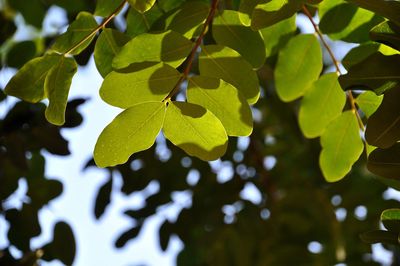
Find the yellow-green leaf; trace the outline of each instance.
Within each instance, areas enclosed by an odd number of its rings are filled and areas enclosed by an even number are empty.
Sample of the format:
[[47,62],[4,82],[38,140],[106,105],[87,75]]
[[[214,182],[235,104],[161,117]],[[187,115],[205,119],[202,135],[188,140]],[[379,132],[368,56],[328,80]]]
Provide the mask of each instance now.
[[133,7],[138,11],[142,13],[146,12],[148,10],[155,4],[156,0],[128,0],[129,4]]
[[175,69],[168,65],[161,63],[138,71],[125,73],[121,72],[112,72],[106,76],[100,89],[100,97],[106,102],[111,105],[126,109],[138,103],[150,101],[157,101],[161,102],[169,93],[174,88],[181,76],[181,74]]
[[274,75],[275,77],[275,82],[277,93],[281,100],[287,102],[292,101],[304,95],[305,93],[318,78],[322,70],[322,53],[320,45],[315,35],[307,34],[301,34],[291,39],[285,48],[280,51]]
[[112,14],[112,12],[114,12],[123,1],[124,0],[97,0],[96,3],[96,8],[94,14],[94,15],[99,16],[106,17]]
[[199,63],[200,75],[219,78],[229,83],[239,90],[250,104],[256,103],[259,97],[260,93],[257,75],[250,64],[245,60],[244,60],[240,54],[230,48],[219,45],[206,45],[208,46],[203,46],[199,57]]
[[51,123],[57,125],[63,125],[65,121],[65,112],[68,99],[69,90],[71,85],[72,79],[77,70],[77,64],[73,58],[67,58],[63,56],[60,56],[61,58],[58,63],[48,73],[45,80],[44,85],[46,95],[49,100],[49,104],[45,112],[46,119]]
[[333,120],[340,115],[345,104],[346,98],[344,91],[341,88],[338,82],[338,77],[336,73],[331,73],[320,77],[320,79],[313,83],[310,89],[307,91],[302,100],[299,115],[299,125],[304,135],[308,138],[312,138],[320,136],[331,122]]
[[214,160],[219,158],[226,152],[228,139],[226,132],[221,122],[215,115],[205,108],[195,104],[183,102],[171,102],[168,106],[163,129],[165,137],[177,146],[183,150],[189,155],[194,156],[206,161]]
[[149,62],[164,62],[174,67],[178,67],[184,61],[191,51],[193,44],[190,40],[175,32],[170,31],[159,33],[145,33],[137,36],[123,46],[121,50],[113,60],[113,67],[117,69],[125,68],[134,63]]
[[243,95],[235,88],[230,84],[222,80],[214,78],[201,76],[190,77],[187,92],[187,96],[188,102],[200,105],[209,110],[220,120],[229,136],[247,136],[251,134],[253,126],[252,115],[249,105]]
[[231,10],[224,10],[215,17],[213,21],[212,33],[215,40],[218,44],[230,47],[238,52],[255,68],[259,68],[264,64],[266,55],[265,54],[265,49],[263,40],[259,31],[254,31],[249,27],[243,26],[239,18],[239,12]]
[[154,143],[156,138],[159,133],[164,121],[165,113],[165,104],[161,102],[146,102],[136,105],[135,105],[119,114],[103,131],[100,135],[97,141],[94,152],[94,160],[99,167],[107,167],[125,163],[133,153],[145,150],[151,147]]
[[322,150],[320,156],[319,162],[323,175],[328,182],[335,182],[341,180],[351,169],[353,164],[357,161],[363,150],[363,143],[360,134],[357,119],[355,113],[351,111],[346,111],[334,120],[327,128],[321,137],[321,142]]
[[122,33],[116,30],[107,28],[102,31],[102,32],[96,42],[94,53],[94,57],[97,68],[100,74],[104,77],[112,71],[112,61],[123,45],[125,45],[130,39],[129,37]]
[[44,84],[46,76],[50,69],[57,64],[61,57],[57,55],[45,55],[45,56],[32,59],[21,68],[14,77],[10,80],[5,89],[5,93],[9,95],[17,97],[25,101],[35,103],[40,101],[45,98],[44,88]]
[[362,111],[366,116],[368,118],[377,110],[381,103],[383,99],[383,95],[377,96],[374,92],[370,91],[365,91],[356,98],[355,101],[356,103]]
[[[78,44],[85,38],[98,26],[96,21],[93,16],[93,15],[87,12],[80,12],[77,17],[75,21],[71,23],[66,32],[59,36],[56,40],[51,49],[56,51],[60,53],[65,53]],[[95,35],[93,33],[93,36],[81,44],[72,51],[70,51],[70,54],[75,55],[81,53],[90,43],[93,39]]]

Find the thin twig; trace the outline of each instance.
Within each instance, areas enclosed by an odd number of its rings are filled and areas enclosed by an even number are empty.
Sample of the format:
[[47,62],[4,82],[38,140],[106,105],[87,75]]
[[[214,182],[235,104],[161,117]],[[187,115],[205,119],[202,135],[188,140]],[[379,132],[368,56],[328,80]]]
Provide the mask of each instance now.
[[65,51],[64,56],[67,56],[80,46],[85,42],[91,38],[100,30],[106,26],[122,9],[127,1],[128,0],[125,0],[121,2],[121,3],[112,13],[112,14],[105,18],[103,22],[94,29],[85,37],[72,47],[66,52]]
[[205,22],[204,22],[202,30],[195,43],[188,57],[187,58],[187,62],[184,70],[181,77],[178,81],[174,88],[171,91],[165,98],[162,102],[166,102],[169,100],[178,92],[183,81],[186,80],[189,74],[197,51],[201,44],[204,37],[207,32],[208,28],[211,23],[216,11],[218,3],[218,0],[213,0],[211,4],[210,10]]
[[[329,45],[325,40],[318,26],[315,22],[311,14],[305,5],[304,7],[303,5],[302,9],[304,13],[312,24],[323,45],[326,49],[331,58],[332,61],[336,69],[337,74],[341,75],[342,74],[340,68],[339,62],[336,58],[332,50]],[[347,91],[346,94],[350,104],[352,111],[356,114],[357,120],[360,128],[364,133],[365,129],[365,128],[361,118],[359,115],[358,110],[356,106],[354,97],[351,91]]]

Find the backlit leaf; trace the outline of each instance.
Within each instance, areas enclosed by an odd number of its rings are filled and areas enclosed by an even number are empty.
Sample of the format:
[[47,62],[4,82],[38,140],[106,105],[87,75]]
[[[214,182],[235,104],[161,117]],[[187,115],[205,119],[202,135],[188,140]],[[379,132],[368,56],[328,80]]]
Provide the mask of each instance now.
[[373,92],[369,91],[365,91],[356,98],[355,101],[356,103],[362,111],[366,116],[368,118],[377,110],[381,103],[383,99],[383,95],[379,96],[377,95]]
[[[71,23],[66,32],[59,36],[56,40],[51,49],[60,53],[65,53],[73,47],[79,43],[86,37],[98,26],[96,21],[93,16],[93,15],[87,12],[80,12],[77,17],[75,21]],[[70,50],[70,54],[75,55],[79,54],[88,46],[93,39],[95,35],[84,42],[71,52]]]
[[209,5],[203,2],[197,1],[192,1],[184,4],[175,12],[166,19],[166,28],[172,30],[181,34],[190,39],[191,38],[198,35],[201,30],[206,19],[208,15],[210,9]]
[[379,50],[380,46],[378,43],[369,42],[369,43],[360,44],[360,45],[350,50],[343,59],[342,62],[343,66],[347,69],[351,69],[349,68],[358,63],[359,63],[365,59]]
[[400,1],[396,0],[390,0],[392,1],[384,0],[348,0],[358,5],[363,8],[370,10],[387,18],[393,22],[400,26]]
[[371,55],[364,60],[354,65],[349,69],[348,73],[339,77],[339,81],[343,89],[356,89],[373,90],[376,94],[381,94],[387,90],[392,88],[398,85],[400,81],[400,55],[385,56],[379,52],[378,52]]
[[165,137],[188,154],[199,158],[206,161],[216,160],[226,152],[228,139],[227,135],[223,126],[219,119],[216,116],[206,109],[198,105],[184,102],[171,102],[168,106],[163,129]]
[[395,232],[400,232],[400,209],[387,209],[382,212],[380,219],[383,224],[387,230]]
[[121,0],[97,0],[96,3],[96,8],[94,14],[94,15],[99,16],[106,17],[112,14],[112,12],[114,12],[123,1]]
[[315,35],[307,34],[301,34],[291,39],[285,48],[280,51],[274,75],[275,77],[275,84],[278,96],[285,102],[293,101],[299,97],[303,96],[313,83],[313,82],[317,80],[322,70],[322,53],[320,45]]
[[253,12],[255,8],[259,2],[259,0],[241,0],[240,3],[238,11],[239,13],[239,18],[242,24],[246,26],[251,26],[251,17]]
[[162,17],[163,14],[158,5],[154,5],[152,8],[144,13],[141,13],[134,9],[129,9],[128,14],[126,20],[127,25],[126,34],[130,36],[130,37],[134,37],[143,33],[145,33],[149,31],[157,20]]
[[100,89],[100,97],[106,102],[111,105],[126,109],[136,104],[149,101],[157,101],[161,102],[169,93],[174,88],[181,76],[181,74],[175,69],[168,65],[160,63],[159,64],[137,71],[125,73],[119,72],[112,72],[106,76]]
[[385,21],[380,24],[376,26],[371,30],[370,35],[372,40],[375,41],[383,43],[391,47],[400,51],[400,26],[397,25],[389,21]]
[[184,61],[191,51],[193,44],[192,42],[176,32],[170,31],[155,34],[145,33],[137,36],[127,43],[116,56],[113,61],[113,67],[119,69],[127,67],[131,64],[145,62],[164,62],[174,67],[178,67]]
[[45,55],[45,56],[32,59],[32,60],[25,64],[9,82],[5,89],[5,93],[9,95],[17,97],[25,101],[35,103],[40,101],[45,98],[44,88],[44,84],[46,76],[50,69],[58,63],[61,57],[57,55]]
[[209,110],[220,120],[229,136],[247,136],[251,134],[252,130],[252,114],[249,106],[246,100],[239,91],[230,84],[222,80],[214,78],[200,76],[190,77],[187,93],[188,102],[200,105]]
[[148,10],[155,4],[156,0],[128,0],[129,4],[138,11],[142,13],[146,12]]
[[49,100],[49,104],[45,112],[46,119],[51,123],[56,125],[60,125],[64,124],[65,120],[65,112],[68,99],[69,90],[71,85],[72,79],[77,70],[77,64],[73,58],[68,58],[62,56],[58,63],[48,73],[45,80],[44,86],[46,95]]
[[381,104],[374,114],[369,118],[365,134],[366,139],[369,144],[378,147],[383,148],[387,148],[391,146],[397,142],[400,138],[400,110],[399,106],[400,92],[400,87],[398,86],[389,90],[385,92],[383,100]]
[[238,52],[255,68],[261,67],[264,63],[266,57],[265,52],[264,43],[260,33],[258,31],[254,31],[249,27],[244,26],[239,19],[239,12],[231,10],[224,10],[215,17],[213,21],[212,33],[215,40],[218,44],[230,47]]
[[133,153],[145,150],[149,148],[153,145],[158,134],[163,124],[165,113],[165,104],[161,102],[147,102],[135,105],[119,114],[103,131],[100,135],[97,141],[94,152],[94,160],[99,167],[107,167],[125,163]]
[[338,82],[338,77],[336,73],[331,73],[323,76],[318,80],[312,84],[311,88],[307,91],[302,100],[299,115],[299,125],[304,135],[309,138],[312,138],[320,136],[331,122],[333,120],[340,115],[345,104],[346,97]]
[[346,111],[333,121],[331,123],[327,128],[321,137],[321,143],[322,149],[319,162],[323,175],[328,182],[336,182],[343,178],[351,169],[353,164],[357,161],[363,150],[363,143],[359,132],[359,128],[356,116],[352,111]]
[[260,93],[257,76],[248,62],[242,58],[240,54],[230,48],[218,45],[206,45],[208,46],[203,46],[199,58],[199,67],[201,75],[223,79],[225,81],[231,84],[241,92],[250,104],[254,104],[258,100]]
[[102,32],[96,42],[94,53],[94,57],[97,68],[100,74],[104,77],[112,71],[112,61],[116,55],[121,49],[121,47],[127,43],[130,39],[129,37],[122,33],[116,30],[105,28]]
[[255,8],[252,14],[251,27],[254,29],[259,29],[267,27],[275,24],[278,22],[291,17],[298,11],[299,11],[305,2],[305,0],[271,0],[264,3],[258,4]]

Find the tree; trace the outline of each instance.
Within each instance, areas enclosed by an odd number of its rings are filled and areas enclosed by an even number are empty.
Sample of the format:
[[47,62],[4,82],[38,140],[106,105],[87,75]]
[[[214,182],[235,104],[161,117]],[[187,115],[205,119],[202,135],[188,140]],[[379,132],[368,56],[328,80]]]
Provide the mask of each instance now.
[[[123,110],[98,137],[93,159],[86,166],[106,168],[111,178],[99,189],[94,212],[99,218],[109,204],[114,174],[121,173],[123,181],[121,192],[127,194],[144,189],[152,180],[160,183],[160,191],[146,199],[146,207],[124,212],[134,220],[134,226],[119,237],[115,244],[119,248],[138,235],[147,218],[156,214],[157,208],[172,201],[171,194],[176,191],[191,191],[192,207],[182,210],[176,221],[165,220],[159,231],[161,248],[166,251],[171,235],[177,235],[186,245],[178,257],[179,265],[331,265],[343,262],[349,265],[377,265],[375,261],[364,255],[370,252],[370,246],[360,241],[358,234],[367,243],[384,243],[387,249],[395,250],[398,243],[400,212],[395,201],[382,199],[382,194],[388,186],[399,189],[400,127],[397,103],[400,77],[400,0],[304,0],[230,1],[152,0],[90,1],[36,0],[28,5],[22,0],[0,2],[2,60],[3,66],[20,69],[4,88],[1,100],[14,96],[21,99],[0,122],[0,150],[1,214],[9,223],[8,239],[12,245],[25,253],[22,259],[13,258],[8,249],[0,252],[0,262],[6,265],[34,265],[37,261],[57,259],[68,265],[73,263],[75,251],[74,236],[68,224],[62,221],[54,227],[54,240],[43,247],[31,247],[29,240],[41,232],[37,214],[42,207],[61,193],[63,185],[44,176],[43,149],[61,155],[68,155],[67,141],[60,135],[60,127],[77,127],[83,119],[76,109],[85,100],[77,99],[68,102],[69,87],[79,64],[85,64],[93,53],[97,69],[104,78],[99,94],[105,102]],[[26,23],[40,29],[46,12],[52,4],[64,8],[70,20],[69,28],[59,36],[47,36],[15,43],[12,38],[16,28],[13,16],[21,13]],[[29,201],[21,209],[7,207],[7,199],[16,189],[21,178],[27,180]],[[217,182],[219,173],[213,170],[208,162],[218,159],[234,172],[226,183]],[[337,41],[356,44],[340,62],[332,47]],[[255,186],[262,194],[261,202],[247,201],[241,194],[245,186]],[[296,17],[303,16],[313,28],[315,34],[307,34],[297,30]],[[166,141],[170,156],[162,156],[156,148],[156,137]],[[367,214],[341,217],[335,214],[340,209],[350,213],[361,208]],[[322,251],[307,250],[307,244],[317,240],[323,247]],[[126,28],[113,22],[118,15],[125,21]],[[186,181],[187,176],[200,175],[198,182]],[[239,144],[237,137],[248,137],[248,145]],[[379,218],[387,230],[377,230]],[[48,105],[39,102],[48,98]],[[99,24],[94,16],[103,18]]]

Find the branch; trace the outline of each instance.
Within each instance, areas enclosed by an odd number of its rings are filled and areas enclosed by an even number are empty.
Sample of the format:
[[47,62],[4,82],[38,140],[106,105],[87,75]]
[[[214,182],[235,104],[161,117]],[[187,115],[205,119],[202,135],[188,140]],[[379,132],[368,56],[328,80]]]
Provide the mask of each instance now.
[[[313,18],[306,6],[304,5],[302,9],[304,13],[312,24],[323,45],[326,49],[329,54],[336,69],[337,74],[342,75],[339,64],[339,62],[336,58],[332,50],[328,44],[325,40],[318,26],[313,19]],[[361,118],[359,115],[358,110],[356,106],[354,97],[353,96],[352,91],[347,91],[346,94],[351,106],[352,111],[356,114],[357,120],[360,128],[364,133],[365,129],[365,128]]]
[[204,22],[202,30],[200,34],[196,40],[195,44],[192,49],[188,57],[187,58],[187,62],[184,70],[183,71],[182,76],[178,81],[174,88],[171,91],[165,98],[162,102],[165,102],[171,99],[179,90],[180,86],[182,83],[188,76],[192,67],[193,62],[197,51],[201,44],[204,37],[207,32],[208,28],[211,23],[216,11],[218,3],[218,0],[212,0],[210,10],[205,22]]
[[100,30],[106,26],[122,9],[127,1],[128,0],[125,0],[121,2],[121,4],[112,12],[113,13],[106,18],[105,18],[103,22],[94,29],[85,37],[71,48],[66,52],[65,51],[64,56],[67,56],[77,48],[85,42],[91,38]]

